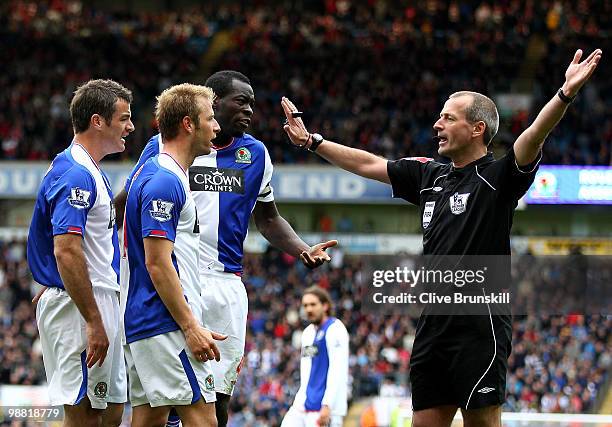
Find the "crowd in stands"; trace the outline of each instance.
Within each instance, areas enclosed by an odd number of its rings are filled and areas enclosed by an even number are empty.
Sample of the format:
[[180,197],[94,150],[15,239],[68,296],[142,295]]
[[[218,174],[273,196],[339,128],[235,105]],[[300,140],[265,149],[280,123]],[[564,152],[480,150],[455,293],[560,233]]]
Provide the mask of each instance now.
[[[185,81],[203,82],[210,72],[223,68],[239,69],[251,77],[257,98],[252,133],[267,144],[275,163],[316,162],[320,159],[286,145],[279,99],[288,94],[304,111],[309,127],[332,139],[392,158],[414,155],[435,155],[431,128],[447,96],[455,90],[470,89],[492,95],[526,90],[533,98],[532,109],[517,111],[504,118],[496,142],[500,150],[509,146],[561,84],[564,71],[577,47],[589,52],[602,47],[605,59],[546,146],[543,162],[567,164],[609,164],[612,138],[610,63],[605,56],[611,50],[609,32],[612,13],[610,2],[555,0],[452,1],[430,0],[407,2],[396,0],[371,0],[363,3],[340,0],[253,2],[223,1],[205,2],[177,11],[107,11],[78,0],[11,0],[0,5],[0,61],[5,65],[0,80],[0,159],[48,159],[67,145],[72,136],[67,106],[76,84],[94,77],[112,77],[133,90],[136,98],[132,107],[136,126],[125,153],[114,157],[134,161],[149,136],[155,132],[152,116],[154,97],[168,85]],[[531,65],[533,41],[545,40],[545,53]],[[216,46],[219,57],[208,54],[217,34],[230,35]]]
[[[249,297],[249,311],[246,352],[234,396],[231,402],[231,425],[279,425],[281,418],[291,403],[299,385],[300,337],[305,324],[300,315],[301,291],[310,284],[317,284],[329,290],[335,302],[335,315],[348,327],[350,339],[350,387],[351,399],[382,394],[406,397],[410,395],[408,380],[410,357],[417,317],[405,315],[378,315],[362,308],[359,296],[368,279],[366,271],[368,258],[345,255],[337,249],[331,251],[332,263],[312,272],[291,257],[271,248],[264,254],[249,254],[245,259],[245,282]],[[514,317],[513,352],[509,361],[506,410],[577,413],[592,411],[612,368],[612,317],[593,315],[530,315]],[[0,384],[43,384],[45,380],[33,306],[30,301],[34,291],[25,260],[25,244],[21,241],[0,242],[0,336]],[[557,275],[550,269],[542,268],[542,262],[535,257],[531,263],[530,274],[520,276],[551,283]]]

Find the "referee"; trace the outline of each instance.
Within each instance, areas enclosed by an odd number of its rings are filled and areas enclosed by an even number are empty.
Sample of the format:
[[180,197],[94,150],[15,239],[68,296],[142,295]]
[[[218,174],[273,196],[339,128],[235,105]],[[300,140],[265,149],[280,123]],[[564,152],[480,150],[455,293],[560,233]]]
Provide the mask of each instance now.
[[[510,255],[510,233],[514,209],[533,181],[542,155],[541,150],[547,136],[560,120],[583,84],[588,80],[601,59],[602,51],[597,49],[581,62],[582,51],[578,49],[566,71],[564,84],[543,108],[534,121],[518,138],[504,157],[497,160],[486,150],[498,130],[499,118],[494,102],[480,93],[464,91],[453,93],[445,103],[438,119],[433,126],[439,155],[452,159],[450,164],[444,164],[422,157],[389,161],[365,151],[351,148],[324,139],[321,135],[308,132],[294,104],[285,97],[281,101],[287,120],[284,128],[293,144],[317,153],[331,163],[355,174],[390,184],[395,196],[421,207],[424,255]],[[457,410],[461,409],[465,427],[501,426],[501,406],[504,402],[507,360],[511,350],[511,315],[451,316],[427,315],[427,306],[418,323],[411,362],[410,378],[414,413],[412,426],[417,427],[449,427]]]

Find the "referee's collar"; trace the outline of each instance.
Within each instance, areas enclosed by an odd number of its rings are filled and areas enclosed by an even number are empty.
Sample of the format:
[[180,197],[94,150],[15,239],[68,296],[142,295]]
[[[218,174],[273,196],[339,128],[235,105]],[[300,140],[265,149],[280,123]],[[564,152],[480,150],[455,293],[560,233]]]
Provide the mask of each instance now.
[[451,162],[451,172],[460,172],[467,171],[472,168],[479,165],[493,161],[494,161],[493,153],[491,152],[486,152],[488,153],[484,156],[460,168],[456,168]]

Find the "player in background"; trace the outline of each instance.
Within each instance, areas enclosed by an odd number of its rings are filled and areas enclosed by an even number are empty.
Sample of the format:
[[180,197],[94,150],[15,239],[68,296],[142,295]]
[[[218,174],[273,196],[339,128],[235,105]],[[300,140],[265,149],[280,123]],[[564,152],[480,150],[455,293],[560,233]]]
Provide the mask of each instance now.
[[[390,161],[365,151],[346,147],[324,139],[321,135],[309,133],[301,119],[293,116],[297,109],[286,97],[281,102],[287,118],[285,129],[293,144],[317,153],[330,162],[353,173],[392,185],[394,197],[399,197],[421,207],[424,255],[497,255],[510,256],[510,231],[515,207],[534,180],[545,139],[561,119],[575,96],[597,67],[603,52],[597,48],[581,63],[582,51],[577,50],[565,73],[565,82],[539,113],[535,120],[517,139],[505,156],[496,160],[486,151],[498,129],[499,115],[492,100],[481,94],[467,91],[457,92],[450,96],[433,126],[439,154],[451,159],[451,164],[442,164],[426,158],[409,158]],[[510,314],[496,315],[430,315],[432,307],[425,306],[418,323],[410,364],[414,427],[449,427],[457,410],[461,409],[465,427],[501,427],[501,406],[505,399],[507,363],[511,347],[512,326]]]
[[304,330],[301,340],[300,386],[294,401],[283,420],[281,427],[310,427],[325,426],[340,427],[347,412],[349,357],[349,335],[343,323],[333,316],[333,303],[328,292],[317,286],[311,286],[304,291],[302,299],[302,307],[310,324]]
[[124,151],[125,139],[133,130],[130,107],[132,95],[128,89],[111,80],[92,80],[77,88],[69,107],[75,136],[69,147],[55,157],[40,186],[29,231],[27,247],[28,264],[35,281],[44,286],[44,292],[37,297],[36,315],[40,336],[51,405],[63,405],[65,412],[64,426],[119,426],[121,422],[124,404],[127,400],[126,372],[119,330],[119,251],[112,193],[107,176],[99,168],[98,164],[106,155]]
[[189,188],[187,171],[196,156],[210,153],[213,139],[220,130],[212,109],[214,94],[211,88],[189,84],[182,84],[165,89],[157,99],[156,116],[165,144],[161,153],[143,164],[133,177],[128,193],[125,217],[121,304],[127,345],[125,350],[130,382],[130,400],[133,407],[133,427],[163,426],[173,405],[181,417],[185,427],[216,426],[214,382],[208,360],[219,359],[219,353],[213,340],[225,338],[203,328],[201,324],[202,312],[198,274],[200,228],[196,206]]
[[[247,294],[240,277],[242,273],[243,246],[252,213],[259,232],[274,246],[300,259],[310,269],[330,260],[324,249],[336,245],[336,240],[320,243],[311,247],[301,240],[285,219],[278,213],[270,183],[273,169],[269,154],[264,144],[246,132],[251,122],[255,98],[249,79],[240,72],[226,70],[210,75],[205,84],[213,89],[217,97],[212,105],[221,129],[214,141],[212,153],[197,157],[189,171],[190,186],[202,222],[200,237],[200,281],[204,306],[204,324],[212,330],[228,335],[227,340],[218,343],[222,361],[212,364],[217,394],[217,417],[220,427],[227,424],[229,400],[234,388],[244,353],[248,306]],[[163,134],[153,136],[146,146],[134,171],[163,148]],[[124,194],[115,199],[121,216]]]

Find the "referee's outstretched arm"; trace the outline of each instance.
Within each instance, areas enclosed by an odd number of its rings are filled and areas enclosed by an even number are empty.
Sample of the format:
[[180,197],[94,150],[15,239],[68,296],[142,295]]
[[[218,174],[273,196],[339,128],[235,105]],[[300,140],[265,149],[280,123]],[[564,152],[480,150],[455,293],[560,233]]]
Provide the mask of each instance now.
[[366,151],[349,147],[326,140],[317,134],[310,134],[307,130],[301,118],[293,116],[293,113],[298,111],[294,104],[288,98],[283,97],[281,103],[287,118],[284,128],[293,144],[314,151],[329,162],[343,169],[361,176],[390,184],[390,179],[387,170],[387,160]]
[[567,108],[580,89],[593,73],[601,58],[603,50],[595,49],[584,61],[580,62],[583,52],[579,49],[575,54],[565,73],[565,81],[562,87],[542,109],[532,124],[519,136],[514,145],[515,155],[518,166],[526,166],[535,160],[544,143],[546,138],[550,132],[558,123],[566,112]]

